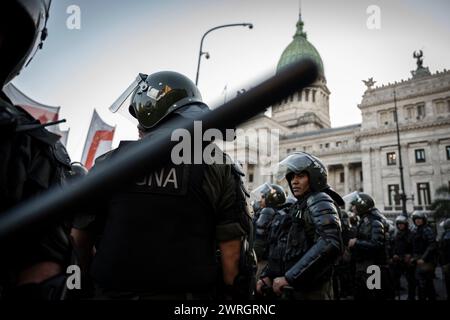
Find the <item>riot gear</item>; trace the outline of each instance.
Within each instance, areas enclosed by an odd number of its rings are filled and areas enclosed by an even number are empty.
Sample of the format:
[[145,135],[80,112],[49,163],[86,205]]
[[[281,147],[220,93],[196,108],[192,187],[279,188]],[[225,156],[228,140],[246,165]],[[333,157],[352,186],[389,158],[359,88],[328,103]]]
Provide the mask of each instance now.
[[[415,277],[416,279],[418,290],[418,296],[419,300],[423,300],[427,299],[431,300],[435,300],[436,294],[433,281],[434,277],[436,260],[436,243],[434,231],[426,222],[426,216],[424,212],[419,212],[415,211],[412,216],[415,226],[412,232],[412,243],[413,263],[416,263]],[[417,219],[423,219],[424,223],[419,226],[416,222]]]
[[425,212],[421,211],[416,211],[414,212],[413,212],[412,216],[412,220],[415,224],[415,220],[418,219],[422,219],[425,225],[427,221],[427,216]]
[[72,162],[71,165],[71,169],[69,172],[69,179],[75,179],[83,177],[87,175],[88,173],[88,171],[86,167],[80,162]]
[[396,226],[400,225],[398,224],[403,224],[407,226],[408,226],[408,220],[405,216],[401,215],[400,215],[396,217],[395,222]]
[[292,179],[294,174],[299,174],[303,172],[307,173],[309,178],[311,190],[318,192],[323,190],[329,188],[327,181],[327,170],[325,165],[316,157],[305,152],[296,152],[290,155],[279,164],[278,169],[278,176],[279,180],[286,177],[292,192],[292,188],[290,182]]
[[293,289],[291,296],[295,299],[332,299],[331,277],[333,266],[342,249],[341,224],[335,198],[340,202],[344,201],[334,192],[330,192],[333,197],[326,192],[331,190],[327,184],[327,177],[326,168],[318,158],[303,152],[298,152],[289,156],[279,164],[279,173],[287,179],[292,190],[291,180],[294,174],[308,173],[310,185],[308,191],[296,197],[298,201],[290,207],[289,212],[274,219],[270,232],[269,242],[270,246],[267,266],[261,275],[261,279],[273,279],[282,278],[281,282],[288,283]]
[[266,207],[275,208],[281,207],[286,201],[286,195],[284,190],[281,186],[274,184],[264,183],[251,192],[251,196],[256,199],[253,201],[258,201],[262,198],[264,198],[264,202]]
[[0,5],[0,31],[2,35],[2,40],[0,54],[1,67],[0,72],[0,80],[1,88],[14,78],[20,72],[24,65],[29,63],[38,49],[42,48],[42,45],[47,36],[46,24],[49,16],[50,0],[15,0],[11,1],[3,1]]
[[[209,108],[202,102],[202,98],[198,89],[192,81],[185,76],[179,73],[170,71],[162,71],[149,75],[139,74],[136,79],[109,109],[114,113],[124,108],[139,122],[138,128],[142,131],[148,131],[171,114],[176,113],[187,118],[195,118],[200,113],[208,112]],[[126,103],[131,95],[131,100],[129,104]]]
[[375,204],[373,198],[367,194],[362,192],[355,191],[343,197],[344,200],[349,210],[354,206],[356,210],[356,214],[361,215],[365,214],[367,212],[371,209],[374,208]]

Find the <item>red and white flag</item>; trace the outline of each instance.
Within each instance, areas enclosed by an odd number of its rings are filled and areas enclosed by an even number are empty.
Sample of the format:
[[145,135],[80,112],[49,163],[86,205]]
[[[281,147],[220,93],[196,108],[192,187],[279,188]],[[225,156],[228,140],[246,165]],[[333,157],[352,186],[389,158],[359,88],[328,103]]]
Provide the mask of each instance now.
[[96,158],[101,155],[111,150],[115,127],[109,125],[105,123],[94,109],[94,111],[84,147],[81,162],[85,165],[88,170],[92,167]]
[[[49,106],[38,102],[30,98],[22,92],[11,83],[7,84],[3,90],[4,92],[14,105],[18,105],[24,109],[43,124],[59,120],[59,115],[60,107]],[[61,130],[58,124],[57,125],[49,126],[45,129],[62,137],[60,140],[66,147],[68,136],[69,130]]]

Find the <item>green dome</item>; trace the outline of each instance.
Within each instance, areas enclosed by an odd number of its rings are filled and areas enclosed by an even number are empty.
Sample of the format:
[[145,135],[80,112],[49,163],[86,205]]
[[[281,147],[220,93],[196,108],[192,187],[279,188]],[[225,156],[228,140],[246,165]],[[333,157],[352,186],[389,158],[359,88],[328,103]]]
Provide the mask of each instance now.
[[302,58],[310,58],[317,63],[319,67],[320,72],[324,77],[324,69],[322,60],[320,55],[316,48],[307,40],[307,36],[303,29],[304,24],[300,16],[299,20],[297,23],[297,30],[293,38],[295,38],[287,47],[283,52],[279,60],[277,67],[277,71],[286,66]]

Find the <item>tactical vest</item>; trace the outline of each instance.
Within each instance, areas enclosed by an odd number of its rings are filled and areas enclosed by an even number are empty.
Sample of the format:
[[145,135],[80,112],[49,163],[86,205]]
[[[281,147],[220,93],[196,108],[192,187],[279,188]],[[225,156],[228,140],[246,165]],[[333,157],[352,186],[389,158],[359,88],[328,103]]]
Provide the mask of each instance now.
[[94,260],[91,271],[93,278],[102,288],[125,291],[163,293],[204,292],[213,289],[217,274],[214,210],[202,188],[205,167],[201,165],[167,165],[124,186],[108,199],[106,223],[99,247]]
[[306,199],[301,203],[297,203],[292,206],[287,214],[282,215],[278,214],[272,222],[272,226],[269,235],[269,268],[278,276],[283,276],[309,249],[314,243],[314,236],[315,228],[309,216],[309,212],[306,207]]

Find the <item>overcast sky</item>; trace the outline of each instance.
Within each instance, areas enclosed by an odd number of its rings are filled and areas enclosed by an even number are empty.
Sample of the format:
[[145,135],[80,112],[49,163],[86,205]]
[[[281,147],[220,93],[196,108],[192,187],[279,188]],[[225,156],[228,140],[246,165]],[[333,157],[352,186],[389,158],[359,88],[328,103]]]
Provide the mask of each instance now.
[[[137,135],[134,126],[119,115],[110,114],[108,108],[139,73],[151,73],[163,70],[178,71],[195,80],[200,39],[203,33],[211,27],[228,23],[251,22],[255,27],[251,30],[242,27],[226,28],[212,32],[206,37],[203,50],[210,52],[211,58],[202,60],[199,87],[206,102],[213,104],[224,100],[224,86],[228,88],[228,97],[233,97],[238,89],[250,87],[260,76],[272,74],[283,51],[291,41],[296,29],[299,7],[299,0],[167,0],[163,1],[141,0],[54,0],[50,15],[48,39],[33,61],[13,82],[17,87],[32,98],[45,104],[61,106],[61,117],[68,121],[62,128],[70,127],[68,150],[73,160],[80,159],[91,116],[95,107],[106,122],[117,127],[114,147],[123,139],[135,139]],[[302,13],[308,38],[322,56],[328,85],[331,92],[330,103],[331,121],[333,127],[361,122],[361,115],[357,106],[366,88],[361,80],[373,77],[377,85],[409,78],[411,72],[416,66],[411,52],[418,49],[424,50],[424,64],[432,71],[450,69],[450,2],[446,0],[380,0],[302,0]],[[67,29],[66,21],[71,16],[66,11],[70,5],[77,5],[81,11],[81,29]],[[366,9],[372,4],[380,8],[380,29],[369,29],[366,24],[371,15]]]

